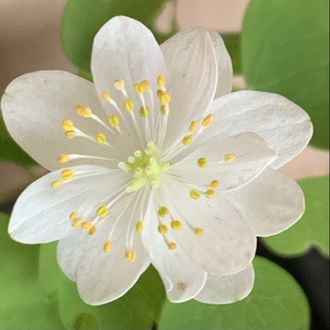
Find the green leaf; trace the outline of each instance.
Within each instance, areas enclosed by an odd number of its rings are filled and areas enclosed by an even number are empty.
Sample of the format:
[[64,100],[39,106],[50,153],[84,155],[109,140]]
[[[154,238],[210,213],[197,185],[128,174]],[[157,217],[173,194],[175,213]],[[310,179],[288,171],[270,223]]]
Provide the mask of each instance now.
[[254,264],[256,273],[256,280],[254,288],[251,294],[245,300],[229,305],[212,305],[204,304],[194,301],[181,304],[176,304],[166,303],[161,317],[159,330],[200,329],[242,329],[246,330],[265,329],[309,329],[309,307],[305,296],[298,284],[287,272],[275,264],[263,258],[256,257]]
[[329,180],[329,176],[322,177],[310,178],[299,181],[304,192],[306,201],[306,209],[303,218],[295,225],[286,231],[277,235],[263,239],[267,246],[271,248],[276,253],[285,256],[300,255],[307,252],[312,246],[317,247],[325,255],[329,257]]
[[329,148],[328,138],[329,124],[329,35],[329,0],[312,1],[308,0],[251,0],[243,22],[242,41],[242,62],[243,70],[248,86],[255,89],[278,93],[287,97],[305,109],[310,115],[315,127],[315,131],[312,143],[317,147]]
[[155,320],[158,320],[162,304],[165,299],[165,295],[162,283],[156,271],[151,266],[143,275],[136,285],[126,294],[121,298],[111,303],[100,306],[90,306],[84,303],[80,298],[76,288],[76,284],[67,279],[56,264],[56,244],[48,244],[41,247],[40,256],[40,282],[44,290],[46,290],[49,296],[56,296],[60,315],[63,322],[68,329],[112,329],[117,330],[124,329],[151,329]]
[[60,320],[57,306],[51,296],[46,296],[37,283],[38,273],[38,268],[39,246],[26,245],[18,244],[12,240],[7,233],[8,216],[0,213],[0,264],[2,265],[0,273],[0,329],[18,329],[22,330],[27,329],[64,329],[62,322]]
[[221,34],[221,35],[224,40],[227,49],[230,55],[232,61],[234,74],[240,74],[242,73],[241,66],[240,45],[240,34],[236,33],[223,33],[225,34]]
[[157,31],[154,23],[156,18],[163,6],[168,0],[100,0],[68,0],[64,12],[62,22],[62,41],[65,52],[74,65],[78,67],[80,71],[88,75],[90,71],[90,63],[92,44],[95,35],[102,25],[111,18],[118,15],[125,15],[139,20],[152,30],[160,43],[171,35],[175,30],[175,22],[172,27],[173,31],[168,34],[162,34]]

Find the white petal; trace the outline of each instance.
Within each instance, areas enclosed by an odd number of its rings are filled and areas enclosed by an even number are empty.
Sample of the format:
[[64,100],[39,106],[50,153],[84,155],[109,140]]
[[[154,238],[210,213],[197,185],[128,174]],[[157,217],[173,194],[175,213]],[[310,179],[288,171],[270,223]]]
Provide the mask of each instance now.
[[[164,283],[168,299],[172,302],[183,302],[191,299],[197,295],[204,286],[206,279],[206,273],[191,260],[186,253],[180,246],[173,250],[169,250],[167,245],[162,236],[158,231],[157,209],[154,201],[152,198],[146,215],[145,228],[142,235],[144,244],[149,252],[149,255],[152,263],[158,271]],[[166,238],[171,242],[174,237],[169,233]]]
[[248,185],[236,191],[225,193],[225,198],[232,202],[252,224],[258,236],[270,236],[282,232],[291,226],[299,220],[303,214],[305,208],[304,195],[298,184],[290,178],[270,168],[268,168],[255,180]]
[[[206,187],[212,181],[217,179],[220,183],[219,190],[230,190],[239,188],[247,184],[257,177],[276,157],[276,153],[269,148],[263,139],[256,134],[247,132],[225,138],[219,137],[215,137],[207,142],[206,144],[201,146],[182,160],[171,166],[170,173],[177,176],[198,187]],[[207,159],[208,165],[201,169],[197,164],[198,160],[203,157]],[[231,161],[225,161],[225,156],[231,154],[236,158]]]
[[23,243],[45,243],[61,239],[74,234],[75,232],[69,220],[69,216],[73,211],[77,211],[92,207],[92,212],[101,204],[103,199],[120,188],[128,181],[126,176],[121,170],[113,170],[101,167],[87,165],[85,166],[78,166],[70,168],[75,172],[75,178],[71,181],[66,182],[62,187],[55,189],[50,186],[52,182],[61,178],[61,170],[57,170],[44,176],[33,183],[21,194],[16,203],[12,213],[8,230],[12,238]]
[[312,124],[309,117],[306,112],[297,105],[284,97],[274,94],[262,92],[248,91],[240,91],[222,97],[215,100],[212,106],[212,111],[215,118],[214,122],[207,134],[209,134],[208,138],[213,135],[217,135],[226,136],[248,131],[257,133],[264,138],[270,147],[279,153],[279,157],[273,162],[272,167],[279,168],[292,159],[304,149],[310,140],[312,135]]
[[222,38],[218,32],[209,32],[212,40],[216,55],[218,64],[218,81],[217,90],[215,96],[215,98],[228,94],[232,91],[233,71],[232,62],[229,54],[227,50],[224,42]]
[[[215,200],[207,200],[205,197],[198,200],[192,200],[189,196],[189,192],[183,184],[168,178],[164,178],[162,186],[167,200],[169,209],[172,217],[180,219],[185,222],[182,229],[177,231],[173,231],[173,236],[175,240],[185,251],[193,261],[207,272],[214,275],[229,275],[237,272],[248,266],[251,262],[255,254],[256,244],[256,237],[252,227],[233,206],[220,196]],[[204,231],[204,235],[200,236],[194,234],[194,228],[202,228]]]
[[[110,218],[103,222],[97,227],[96,234],[91,237],[87,242],[84,254],[80,259],[76,273],[76,280],[81,298],[87,303],[93,305],[100,305],[117,299],[126,293],[136,282],[140,276],[150,264],[148,256],[142,244],[141,236],[137,233],[134,234],[134,239],[132,247],[136,253],[136,261],[130,262],[125,259],[125,252],[127,248],[127,231],[135,228],[136,220],[138,212],[134,212],[134,204],[136,200],[136,194],[131,194],[117,203],[112,210]],[[109,234],[114,225],[115,228],[111,237],[112,245],[112,249],[110,253],[103,252],[103,245],[109,238]],[[114,224],[119,219],[118,225]]]
[[171,110],[168,121],[167,140],[166,145],[169,146],[173,141],[173,139],[186,132],[192,120],[200,120],[207,111],[213,100],[216,91],[218,79],[218,67],[214,47],[209,33],[205,30],[193,28],[180,32],[161,45],[168,69],[171,76],[172,95]]
[[39,71],[21,76],[16,79],[7,87],[1,102],[2,113],[8,130],[17,143],[39,163],[49,169],[55,169],[59,167],[57,160],[58,156],[63,153],[75,153],[111,157],[112,153],[109,149],[82,138],[67,139],[62,128],[62,124],[65,119],[71,119],[77,127],[94,137],[98,131],[104,131],[103,127],[90,120],[81,117],[75,114],[75,108],[78,104],[91,107],[94,113],[104,120],[105,115],[98,100],[93,84],[86,80],[72,74],[62,71]]
[[200,293],[195,299],[203,303],[214,304],[228,304],[233,303],[239,301],[243,299],[249,295],[253,288],[254,280],[254,270],[252,265],[250,265],[245,269],[232,275],[226,276],[216,276],[208,275],[206,283],[203,289]]

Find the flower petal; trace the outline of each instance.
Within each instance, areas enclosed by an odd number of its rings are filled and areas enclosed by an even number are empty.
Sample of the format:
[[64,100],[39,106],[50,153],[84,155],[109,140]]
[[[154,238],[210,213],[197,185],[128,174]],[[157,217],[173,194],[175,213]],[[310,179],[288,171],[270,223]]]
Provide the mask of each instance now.
[[[214,180],[218,180],[220,184],[218,190],[230,190],[237,189],[247,184],[257,177],[276,157],[276,153],[269,148],[263,139],[256,134],[247,132],[224,138],[217,136],[198,148],[183,159],[171,166],[169,173],[183,179],[190,184],[192,189],[195,186],[200,189],[206,190],[210,182]],[[199,159],[205,159],[207,166],[203,167],[199,166]]]
[[273,169],[279,168],[292,159],[304,149],[310,140],[313,132],[312,124],[307,113],[297,105],[282,96],[270,93],[251,91],[239,91],[217,99],[213,103],[211,112],[213,113],[215,118],[212,126],[205,136],[205,140],[216,135],[226,136],[248,131],[257,133],[263,138],[271,148],[279,153],[279,157],[272,164]]
[[181,135],[188,130],[189,125],[192,120],[200,120],[205,113],[209,108],[214,98],[218,81],[218,67],[214,47],[209,32],[202,29],[192,28],[180,32],[161,45],[161,46],[171,78],[172,95],[171,110],[168,121],[166,146],[170,146],[174,139]]
[[224,42],[222,38],[218,32],[209,32],[212,40],[216,55],[218,64],[218,81],[217,90],[215,96],[215,98],[228,94],[232,91],[233,75],[233,71],[232,62],[229,54],[227,50]]
[[[83,138],[67,139],[62,128],[62,124],[65,119],[71,119],[77,127],[94,137],[99,130],[104,131],[103,127],[91,120],[79,116],[74,112],[77,105],[89,106],[96,115],[105,120],[105,114],[102,109],[96,94],[93,84],[86,80],[72,74],[62,71],[39,71],[21,76],[16,79],[7,87],[1,102],[1,107],[6,125],[10,133],[17,143],[39,163],[49,169],[55,169],[60,167],[57,161],[59,155],[74,153],[108,157],[115,156],[113,151]],[[120,151],[126,148],[121,148],[115,151]]]
[[229,275],[237,272],[248,266],[251,262],[255,254],[256,246],[256,237],[253,229],[247,220],[243,218],[239,211],[224,199],[220,196],[214,200],[207,200],[205,197],[198,200],[191,199],[185,185],[175,180],[168,178],[164,178],[162,185],[169,209],[173,218],[182,220],[183,225],[181,230],[177,230],[172,233],[175,241],[187,254],[194,262],[207,272],[213,275]]
[[[137,200],[136,193],[127,196],[121,200],[113,207],[110,218],[100,224],[97,228],[95,235],[91,236],[86,243],[84,253],[80,259],[76,272],[76,279],[80,295],[85,302],[92,305],[100,305],[117,299],[126,293],[136,282],[142,273],[146,270],[150,263],[147,253],[143,246],[140,234],[134,231],[138,212],[134,212]],[[130,248],[136,252],[136,259],[130,262],[124,258],[128,247],[128,234],[133,228],[133,242]],[[104,243],[110,239],[112,243],[112,249],[109,253],[105,253],[103,249]],[[112,235],[109,234],[113,231]]]
[[[86,207],[93,206],[97,208],[104,198],[115,192],[122,187],[128,180],[126,174],[119,170],[114,170],[96,166],[87,165],[83,166],[76,166],[71,168],[74,174],[74,179],[67,181],[57,189],[51,187],[51,183],[61,178],[61,170],[57,170],[44,176],[33,183],[21,194],[16,203],[12,213],[8,230],[12,238],[23,243],[45,243],[61,239],[74,234],[75,232],[70,223],[69,217],[72,212],[82,210]],[[96,209],[91,209],[94,213]]]
[[[151,198],[146,217],[146,224],[142,236],[144,244],[149,252],[149,255],[152,263],[158,271],[164,283],[168,299],[174,303],[183,302],[191,299],[197,295],[204,286],[206,279],[206,273],[192,261],[181,247],[178,247],[174,250],[170,250],[164,239],[157,229],[158,228],[157,209],[154,198]],[[166,236],[170,243],[173,237],[170,233]]]
[[298,184],[290,178],[268,167],[258,178],[246,186],[236,191],[225,193],[225,198],[232,202],[252,224],[258,236],[270,236],[282,232],[291,226],[299,220],[303,214],[305,208],[304,195]]
[[203,289],[200,293],[195,299],[203,303],[214,304],[228,304],[233,303],[239,301],[243,299],[249,295],[253,288],[254,280],[254,270],[252,265],[249,265],[248,267],[241,271],[232,275],[226,276],[216,276],[208,275],[206,283]]

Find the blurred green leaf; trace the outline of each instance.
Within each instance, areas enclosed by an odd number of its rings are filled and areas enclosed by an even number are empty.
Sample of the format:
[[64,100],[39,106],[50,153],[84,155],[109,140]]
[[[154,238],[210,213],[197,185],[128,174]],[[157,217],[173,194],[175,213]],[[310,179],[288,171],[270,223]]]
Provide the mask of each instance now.
[[251,294],[245,300],[229,305],[213,305],[203,304],[196,301],[192,301],[181,304],[176,304],[166,303],[161,316],[159,330],[207,329],[209,330],[222,329],[242,329],[246,330],[265,329],[309,329],[309,306],[303,292],[296,281],[284,270],[275,264],[263,258],[257,257],[254,262],[256,274],[256,280],[254,288]]
[[312,1],[308,0],[251,0],[244,18],[242,36],[242,62],[243,70],[248,86],[260,90],[278,93],[287,97],[305,109],[310,115],[315,127],[315,131],[312,143],[317,147],[329,148],[328,134],[329,130],[329,8],[329,0]]
[[240,34],[238,33],[223,33],[225,34],[221,34],[221,35],[224,40],[227,49],[230,55],[232,61],[234,74],[240,74],[242,73],[241,66],[240,45]]
[[299,181],[304,192],[306,201],[306,210],[302,219],[292,227],[286,231],[277,235],[263,239],[267,246],[271,248],[276,253],[286,256],[299,255],[305,253],[313,246],[317,247],[325,256],[329,257],[329,180],[328,176],[322,177],[310,178]]
[[162,283],[156,271],[151,266],[142,276],[136,285],[126,294],[121,298],[111,303],[100,306],[89,306],[82,301],[79,296],[75,284],[66,278],[57,265],[56,260],[56,244],[42,245],[40,251],[40,283],[49,296],[56,296],[59,310],[61,318],[66,327],[70,329],[112,329],[116,330],[125,329],[151,329],[153,324],[159,317],[160,311],[165,298],[165,295]]
[[24,165],[31,165],[35,164],[34,160],[31,159],[14,141],[10,136],[6,129],[3,121],[0,115],[0,159],[3,160],[13,161],[13,162]]
[[143,23],[153,31],[158,41],[161,42],[167,39],[175,30],[175,22],[172,27],[173,31],[168,34],[162,34],[158,32],[155,26],[155,20],[166,2],[170,0],[103,0],[68,0],[64,12],[62,22],[62,41],[65,52],[74,65],[78,67],[80,71],[86,73],[90,72],[90,63],[92,44],[95,35],[102,25],[111,18],[118,15],[125,15],[137,19]]

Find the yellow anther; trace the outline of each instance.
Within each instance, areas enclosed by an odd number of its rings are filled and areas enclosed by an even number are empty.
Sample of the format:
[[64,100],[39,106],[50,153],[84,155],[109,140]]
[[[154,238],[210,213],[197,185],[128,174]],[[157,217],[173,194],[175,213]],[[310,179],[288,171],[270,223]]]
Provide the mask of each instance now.
[[69,139],[73,139],[74,138],[76,134],[74,130],[70,130],[65,132],[65,136]]
[[128,99],[124,101],[124,107],[126,110],[126,111],[130,112],[134,110],[134,102],[132,100]]
[[135,88],[136,93],[141,94],[143,94],[145,91],[145,87],[142,83],[138,83],[134,85],[134,90]]
[[88,234],[93,235],[96,233],[96,226],[94,225],[92,225],[88,231]]
[[207,127],[212,124],[212,123],[214,119],[213,115],[210,114],[208,115],[203,119],[202,124],[203,127]]
[[81,226],[82,228],[83,229],[87,231],[89,231],[92,227],[93,226],[94,226],[91,221],[84,221]]
[[204,157],[202,157],[197,160],[197,165],[202,168],[207,167],[208,163],[206,158]]
[[98,208],[96,213],[98,217],[102,218],[106,217],[109,213],[109,209],[107,205],[103,205]]
[[58,160],[57,158],[59,164],[64,164],[70,161],[70,155],[66,154],[61,154],[60,156],[59,154]]
[[231,162],[235,160],[236,160],[237,156],[235,153],[228,153],[224,155],[224,161],[227,162]]
[[207,198],[214,198],[216,195],[216,191],[213,189],[208,189],[205,194]]
[[80,105],[78,105],[75,109],[76,113],[81,116],[85,118],[90,118],[92,115],[92,110],[88,107],[84,107]]
[[169,213],[168,207],[167,209],[165,206],[161,206],[158,210],[158,215],[161,217],[166,217]]
[[177,244],[173,242],[169,242],[168,244],[168,248],[171,250],[175,250],[177,248]]
[[108,240],[104,243],[103,248],[103,249],[105,253],[109,253],[111,251],[112,247],[112,242],[109,240]]
[[65,132],[70,131],[72,131],[74,129],[74,125],[72,121],[69,119],[65,119],[62,124],[62,127]]
[[114,128],[119,128],[120,124],[120,118],[118,116],[114,115],[110,116],[109,115],[108,120],[109,124]]
[[204,235],[205,233],[203,229],[201,228],[194,228],[194,233],[195,235],[200,237]]
[[150,112],[150,111],[149,107],[144,107],[143,105],[140,109],[140,116],[144,118],[147,118],[149,116]]
[[172,220],[171,223],[171,228],[174,230],[180,230],[182,228],[182,224],[181,221],[177,220]]
[[69,217],[70,220],[73,221],[79,219],[78,213],[75,211],[71,213]]
[[66,169],[61,172],[61,177],[62,175],[63,180],[70,180],[74,177],[74,173],[73,170],[69,169]]
[[142,222],[141,220],[137,222],[136,225],[136,230],[138,233],[142,233],[143,229],[143,220]]
[[97,143],[101,144],[105,144],[107,142],[107,138],[106,138],[105,134],[101,133],[99,133],[96,135],[96,139]]
[[159,92],[159,98],[162,106],[163,105],[168,105],[170,103],[171,99],[171,95],[169,93],[165,92],[161,92],[160,94]]
[[130,249],[125,252],[125,257],[128,262],[134,262],[136,259],[136,252],[134,250]]
[[197,200],[200,198],[200,194],[197,190],[191,189],[189,194],[192,199]]
[[192,135],[190,134],[186,136],[182,139],[182,143],[185,145],[189,145],[192,141]]
[[114,83],[114,87],[118,90],[124,90],[125,88],[125,84],[124,80],[116,80]]
[[72,227],[77,229],[80,228],[81,228],[82,222],[80,219],[75,219],[71,221]]
[[145,91],[149,91],[150,89],[150,82],[148,80],[144,80],[140,83],[143,85]]
[[157,78],[157,83],[158,87],[163,89],[164,88],[166,83],[166,79],[165,79],[164,75],[159,75]]
[[216,189],[219,185],[219,181],[218,180],[214,180],[210,182],[210,186],[211,188]]
[[165,115],[167,112],[167,107],[165,105],[161,105],[160,109],[160,113],[163,115]]
[[110,101],[111,100],[111,96],[110,93],[106,92],[102,92],[101,94],[101,98],[105,101]]
[[58,189],[59,188],[63,185],[63,181],[61,180],[56,180],[51,183],[51,187],[54,189]]
[[164,224],[159,224],[158,226],[158,230],[160,234],[167,234],[168,232],[168,227]]
[[189,127],[189,131],[192,133],[196,131],[198,127],[198,122],[196,121],[192,121]]

